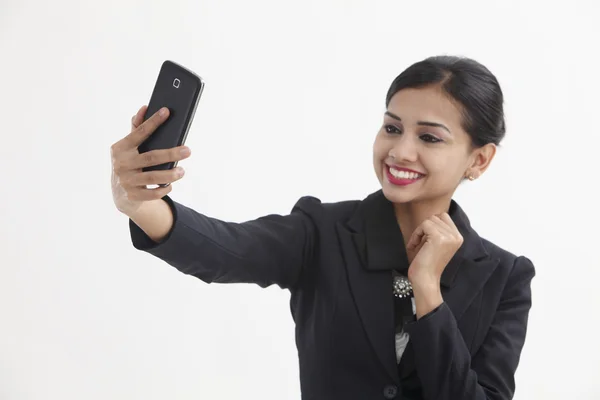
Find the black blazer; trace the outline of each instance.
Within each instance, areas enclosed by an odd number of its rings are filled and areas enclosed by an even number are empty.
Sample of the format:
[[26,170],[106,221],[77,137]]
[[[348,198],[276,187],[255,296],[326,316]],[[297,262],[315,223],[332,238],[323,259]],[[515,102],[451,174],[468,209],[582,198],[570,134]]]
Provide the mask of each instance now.
[[464,243],[446,268],[441,279],[441,288],[444,301],[439,308],[404,327],[411,337],[398,367],[395,354],[392,270],[406,263],[403,240],[390,203],[379,190],[361,201],[350,201],[326,204],[313,197],[303,197],[298,201],[289,215],[270,215],[242,223],[229,223],[205,216],[164,196],[174,211],[174,227],[163,241],[155,244],[132,220],[128,220],[133,246],[154,255],[186,274],[192,275],[207,283],[252,283],[265,287],[275,284],[291,292],[291,312],[295,321],[302,399],[344,399],[509,400],[515,391],[514,376],[524,342],[531,301],[530,283],[535,274],[534,266],[528,258],[516,256],[481,238],[473,229],[461,208],[453,200],[449,213],[464,238]]

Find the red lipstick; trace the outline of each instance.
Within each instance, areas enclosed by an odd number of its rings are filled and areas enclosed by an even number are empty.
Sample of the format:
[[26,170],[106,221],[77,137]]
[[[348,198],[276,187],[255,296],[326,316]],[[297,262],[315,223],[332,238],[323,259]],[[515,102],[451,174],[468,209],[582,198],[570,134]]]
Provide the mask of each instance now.
[[[425,176],[422,174],[417,171],[412,170],[407,168],[399,167],[394,166],[394,167],[390,166],[386,164],[385,169],[387,179],[391,184],[399,186],[406,186],[415,182],[416,182]],[[392,168],[397,171],[406,171],[406,172],[418,174],[417,177],[412,179],[408,178],[398,177],[394,176],[390,170]]]

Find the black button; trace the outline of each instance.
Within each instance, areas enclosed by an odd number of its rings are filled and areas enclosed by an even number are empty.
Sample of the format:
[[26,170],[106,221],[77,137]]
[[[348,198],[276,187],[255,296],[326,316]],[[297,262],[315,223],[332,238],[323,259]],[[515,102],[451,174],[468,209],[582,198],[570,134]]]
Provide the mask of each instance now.
[[392,385],[387,385],[384,389],[384,397],[387,399],[394,399],[396,396],[398,392],[398,388],[396,386]]

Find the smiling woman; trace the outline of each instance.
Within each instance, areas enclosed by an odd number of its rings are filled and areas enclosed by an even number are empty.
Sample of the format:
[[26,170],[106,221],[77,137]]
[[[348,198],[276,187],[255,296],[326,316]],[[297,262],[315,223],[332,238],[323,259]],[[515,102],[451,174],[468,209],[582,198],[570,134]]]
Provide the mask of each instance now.
[[[262,287],[277,285],[291,292],[291,309],[295,323],[303,399],[343,399],[510,400],[515,392],[514,376],[525,340],[531,300],[530,284],[535,274],[533,263],[525,256],[518,256],[478,236],[461,207],[453,200],[454,191],[464,179],[477,179],[486,171],[505,132],[502,91],[494,75],[473,59],[443,56],[426,59],[409,67],[393,81],[386,98],[387,111],[373,146],[373,166],[382,188],[364,199],[325,204],[313,197],[302,197],[288,215],[270,215],[240,224],[213,219],[177,202],[167,195],[173,187],[145,189],[158,172],[141,172],[140,168],[151,164],[135,150],[141,141],[169,117],[158,113],[142,124],[143,107],[134,118],[131,133],[113,146],[113,195],[118,210],[136,210],[127,213],[132,242],[135,248],[153,254],[181,271],[209,283],[253,283]],[[156,152],[151,161],[157,164],[189,157],[173,149]],[[181,179],[181,175],[164,175],[159,178]]]
[[496,147],[505,135],[502,92],[496,78],[482,65],[472,60],[445,56],[433,57],[411,66],[395,79],[388,92],[383,126],[376,138],[374,148],[375,169],[386,197],[398,204],[409,204],[417,202],[439,210],[445,207],[457,186],[465,178],[476,179],[487,169],[495,154]]

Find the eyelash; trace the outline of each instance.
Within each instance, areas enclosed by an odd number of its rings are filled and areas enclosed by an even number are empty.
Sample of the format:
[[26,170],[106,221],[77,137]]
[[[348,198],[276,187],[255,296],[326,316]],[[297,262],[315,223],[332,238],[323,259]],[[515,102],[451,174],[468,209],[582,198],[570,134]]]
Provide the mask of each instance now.
[[[444,141],[440,139],[431,134],[427,133],[426,134],[420,135],[421,140],[422,140],[427,143],[438,143]],[[385,125],[385,131],[389,134],[401,134],[402,132],[396,127],[392,125]],[[394,130],[395,131],[390,131],[390,129]],[[426,138],[428,139],[423,139]]]

